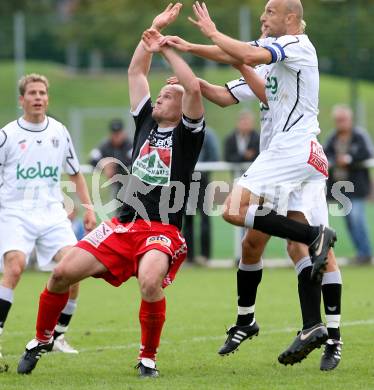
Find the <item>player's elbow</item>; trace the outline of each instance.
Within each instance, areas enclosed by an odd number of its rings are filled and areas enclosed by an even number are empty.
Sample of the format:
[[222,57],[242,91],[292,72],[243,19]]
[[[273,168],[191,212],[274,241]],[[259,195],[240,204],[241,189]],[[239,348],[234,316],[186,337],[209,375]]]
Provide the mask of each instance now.
[[234,102],[225,100],[220,100],[222,101],[217,101],[216,104],[222,108],[225,108],[230,106],[234,104]]
[[229,93],[228,93],[223,96],[222,97],[218,103],[219,106],[223,108],[225,108],[236,104],[239,102]]
[[144,73],[144,72],[141,67],[134,63],[130,63],[129,67],[128,68],[127,75],[128,73],[128,79],[130,79],[138,76]]
[[252,67],[258,65],[258,59],[256,55],[252,53],[244,53],[241,59],[243,64],[247,65]]
[[130,66],[129,66],[127,74],[128,74],[128,79],[130,79],[138,75],[139,74],[139,70],[138,68],[137,70],[135,66],[131,66],[131,63]]
[[201,95],[200,83],[199,82],[197,79],[194,79],[185,84],[184,87],[186,91],[188,94],[196,96]]

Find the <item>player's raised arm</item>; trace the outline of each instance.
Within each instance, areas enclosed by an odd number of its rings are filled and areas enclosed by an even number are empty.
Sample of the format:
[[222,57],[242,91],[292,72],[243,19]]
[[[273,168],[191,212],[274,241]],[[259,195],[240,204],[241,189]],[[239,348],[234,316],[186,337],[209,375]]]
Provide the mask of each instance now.
[[[206,80],[199,78],[198,79],[202,96],[211,102],[224,108],[238,103],[242,101],[247,101],[254,100],[262,93],[261,88],[262,86],[263,92],[265,83],[260,80],[253,80],[252,83],[257,83],[256,87],[258,88],[257,94],[253,90],[252,90],[243,76],[243,77],[228,82],[223,86],[210,83]],[[179,84],[179,80],[174,76],[167,79],[167,84]],[[257,78],[258,79],[257,73],[251,68],[245,65],[234,66],[240,71],[241,67],[245,67],[256,74]],[[266,100],[266,95],[261,98]]]
[[171,48],[167,46],[163,46],[161,53],[170,64],[176,76],[184,88],[184,92],[182,100],[182,113],[191,119],[199,119],[204,115],[204,110],[199,82],[191,69],[185,61]]
[[241,73],[248,86],[258,98],[262,102],[267,105],[268,103],[265,91],[265,79],[257,74],[254,69],[246,65],[243,64],[236,67]]
[[137,47],[133,55],[130,65],[128,69],[128,75],[129,91],[131,111],[135,111],[138,105],[144,97],[150,94],[149,90],[149,86],[147,78],[150,69],[152,58],[152,53],[146,51],[143,46],[142,42],[140,42]]
[[[238,103],[238,100],[231,94],[227,88],[219,85],[212,84],[205,80],[200,78],[198,78],[199,83],[202,96],[213,103],[218,105],[223,108]],[[167,78],[167,83],[172,85],[175,84],[179,84],[179,80],[174,76]]]
[[199,80],[201,92],[203,97],[215,104],[219,105],[221,107],[225,107],[233,105],[237,103],[237,101],[229,91],[226,87],[209,83],[209,82],[203,79],[197,79]]
[[[142,99],[150,93],[147,78],[150,69],[152,58],[152,53],[144,49],[142,42],[140,42],[137,47],[133,55],[128,71],[129,90],[131,110],[135,110]],[[171,2],[163,12],[155,17],[152,23],[152,28],[155,30],[160,31],[169,25],[176,19],[183,4],[177,2],[174,6]]]
[[260,64],[270,64],[272,61],[272,55],[270,51],[264,48],[248,45],[247,43],[236,40],[218,31],[214,23],[210,17],[205,3],[200,4],[198,1],[193,5],[193,9],[196,19],[190,18],[189,19],[194,25],[198,27],[205,36],[212,40],[212,42],[229,55],[241,63],[253,66]]
[[241,63],[238,60],[228,54],[216,45],[208,45],[198,44],[192,43],[183,39],[178,36],[166,36],[163,42],[164,43],[182,52],[187,52],[199,57],[221,63],[233,65]]
[[167,45],[160,46],[164,37],[159,32],[153,29],[149,29],[143,33],[143,41],[146,48],[152,52],[159,52],[163,55],[170,65],[179,82],[184,88],[184,92],[182,102],[182,110],[185,115],[191,119],[200,119],[203,115],[204,111],[199,82],[196,76],[188,65],[172,48]]

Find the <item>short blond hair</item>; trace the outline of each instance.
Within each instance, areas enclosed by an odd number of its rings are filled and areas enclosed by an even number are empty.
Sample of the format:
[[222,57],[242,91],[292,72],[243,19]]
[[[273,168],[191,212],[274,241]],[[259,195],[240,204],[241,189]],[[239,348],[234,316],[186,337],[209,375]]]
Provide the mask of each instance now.
[[24,76],[19,80],[18,84],[19,94],[22,96],[24,96],[26,90],[27,84],[34,82],[40,82],[42,83],[46,86],[47,92],[49,88],[49,82],[47,78],[43,75],[33,73]]

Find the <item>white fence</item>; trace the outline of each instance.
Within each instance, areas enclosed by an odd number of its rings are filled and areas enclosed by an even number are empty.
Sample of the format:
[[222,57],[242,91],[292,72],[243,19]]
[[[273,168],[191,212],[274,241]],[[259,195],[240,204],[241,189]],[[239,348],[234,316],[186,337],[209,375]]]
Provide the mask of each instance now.
[[[196,171],[205,172],[231,172],[235,174],[236,172],[240,173],[241,171],[245,170],[249,167],[250,163],[232,163],[221,161],[216,162],[198,162],[195,169]],[[374,158],[363,161],[361,165],[367,168],[374,168]],[[82,173],[88,174],[93,172],[93,168],[89,165],[82,165],[81,168]]]
[[[222,161],[217,162],[198,162],[195,169],[196,171],[205,172],[231,172],[234,177],[238,177],[249,167],[250,163],[230,163]],[[234,253],[235,259],[240,258],[241,252],[242,228],[238,227],[234,227]],[[93,172],[93,169],[91,165],[81,165],[81,172],[85,174],[89,174]],[[374,168],[374,158],[363,161],[361,165],[368,168]]]

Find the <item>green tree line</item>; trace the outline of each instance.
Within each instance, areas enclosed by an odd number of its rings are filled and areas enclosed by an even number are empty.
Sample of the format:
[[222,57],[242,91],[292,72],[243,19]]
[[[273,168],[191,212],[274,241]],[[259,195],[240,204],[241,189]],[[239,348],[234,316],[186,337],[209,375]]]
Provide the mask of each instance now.
[[[0,2],[0,59],[11,59],[13,55],[13,14],[18,11],[24,11],[26,30],[26,48],[27,58],[66,62],[68,48],[75,50],[77,66],[83,68],[89,65],[91,53],[98,54],[104,66],[112,68],[127,66],[141,33],[150,23],[154,15],[167,5],[168,1],[149,0],[145,1],[124,0],[15,0]],[[307,25],[307,32],[317,49],[322,71],[339,75],[354,75],[363,79],[374,80],[374,68],[372,64],[374,60],[374,22],[374,0],[303,0],[304,14]],[[207,0],[206,2],[217,26],[221,31],[239,39],[239,14],[245,5],[250,9],[251,38],[256,38],[259,34],[259,19],[266,1],[262,0]],[[192,14],[192,0],[183,1],[184,6],[180,16],[174,25],[169,28],[167,33],[180,35],[189,40],[202,43],[208,43],[200,33],[186,18]],[[201,64],[202,60],[190,59],[196,64]]]

